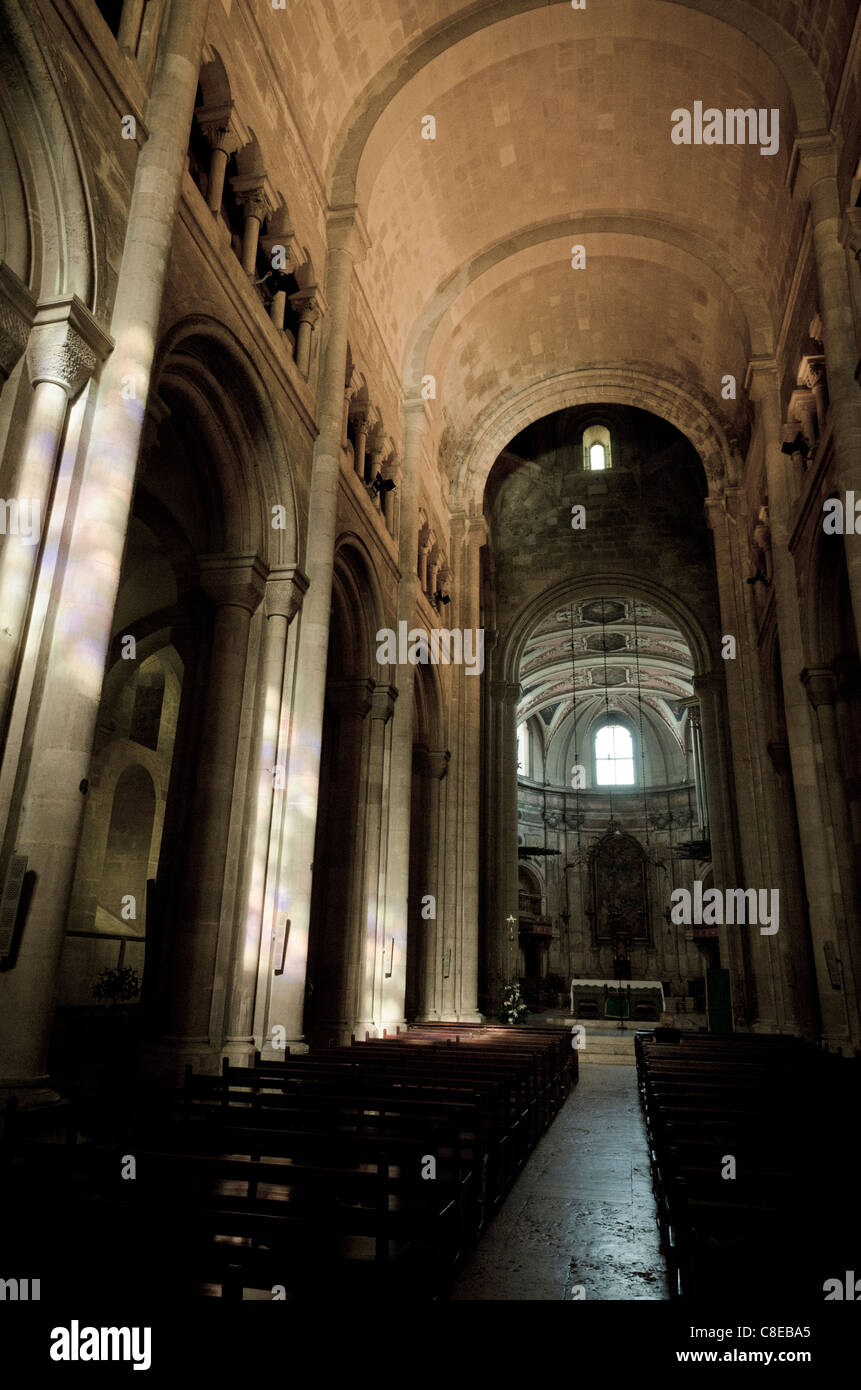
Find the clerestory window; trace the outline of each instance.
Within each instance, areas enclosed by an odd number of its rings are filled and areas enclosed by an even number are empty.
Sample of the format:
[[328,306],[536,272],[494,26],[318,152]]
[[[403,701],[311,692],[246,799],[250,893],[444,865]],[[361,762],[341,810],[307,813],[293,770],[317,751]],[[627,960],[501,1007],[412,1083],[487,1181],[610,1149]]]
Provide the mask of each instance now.
[[594,740],[596,775],[596,783],[600,786],[614,786],[631,785],[635,782],[633,740],[629,731],[622,725],[610,723],[603,726],[596,732]]

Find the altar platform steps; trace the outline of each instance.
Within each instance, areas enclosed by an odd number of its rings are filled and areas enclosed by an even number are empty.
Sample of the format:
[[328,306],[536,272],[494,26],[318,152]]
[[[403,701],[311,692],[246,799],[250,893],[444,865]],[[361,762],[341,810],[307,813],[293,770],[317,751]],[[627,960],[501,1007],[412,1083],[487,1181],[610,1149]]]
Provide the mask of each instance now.
[[[636,1067],[635,1042],[635,1029],[632,1025],[620,1030],[619,1026],[604,1022],[598,1023],[594,1020],[581,1020],[585,1033],[578,1052],[580,1066],[594,1064]],[[567,1017],[564,1021],[572,1029],[578,1020]]]

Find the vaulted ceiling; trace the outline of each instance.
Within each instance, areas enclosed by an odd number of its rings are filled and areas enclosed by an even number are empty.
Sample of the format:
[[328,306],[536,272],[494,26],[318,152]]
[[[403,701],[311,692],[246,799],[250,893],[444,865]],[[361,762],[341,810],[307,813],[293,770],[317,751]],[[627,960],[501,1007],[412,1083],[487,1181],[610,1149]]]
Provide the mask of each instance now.
[[685,638],[666,616],[645,602],[614,594],[570,604],[547,613],[534,629],[526,643],[520,665],[521,695],[517,712],[518,723],[533,716],[540,718],[545,749],[576,718],[578,727],[589,724],[595,716],[618,711],[639,725],[641,699],[645,717],[659,719],[680,743],[683,712],[679,703],[693,694],[693,666]]
[[[269,19],[276,62],[307,149],[324,177],[330,207],[357,202],[371,245],[357,272],[392,362],[408,392],[429,372],[436,378],[435,445],[441,445],[457,493],[478,499],[493,457],[518,428],[572,400],[572,373],[594,372],[611,399],[642,405],[653,382],[672,382],[680,400],[695,399],[719,435],[743,433],[746,413],[743,384],[749,357],[774,351],[801,240],[806,209],[787,178],[794,137],[827,130],[854,19],[853,0],[755,0],[591,0],[578,10],[567,0],[361,0],[306,0]],[[700,102],[710,107],[779,110],[780,150],[767,156],[755,145],[677,145],[671,139],[671,112]],[[481,451],[477,479],[470,478],[469,444],[515,410]],[[723,397],[721,383],[730,374],[739,383],[735,399]],[[585,248],[586,268],[572,269],[572,246]],[[434,117],[435,139],[422,139],[422,122]],[[684,429],[684,409],[666,411]]]

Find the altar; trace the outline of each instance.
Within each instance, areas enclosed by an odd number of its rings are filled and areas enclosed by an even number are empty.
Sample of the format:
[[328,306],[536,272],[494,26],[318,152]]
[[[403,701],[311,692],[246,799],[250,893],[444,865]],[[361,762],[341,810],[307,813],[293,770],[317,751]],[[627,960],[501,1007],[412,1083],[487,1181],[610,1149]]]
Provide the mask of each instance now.
[[659,1022],[665,1007],[664,991],[661,981],[573,979],[571,983],[570,999],[571,1015],[576,1018],[638,1019],[644,1022],[651,1021]]

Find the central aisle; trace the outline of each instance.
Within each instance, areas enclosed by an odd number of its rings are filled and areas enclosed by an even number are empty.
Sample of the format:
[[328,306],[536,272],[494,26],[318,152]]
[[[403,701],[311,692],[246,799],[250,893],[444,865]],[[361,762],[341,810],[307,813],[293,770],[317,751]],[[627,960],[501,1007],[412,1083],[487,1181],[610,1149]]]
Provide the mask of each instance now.
[[586,1300],[661,1300],[669,1298],[664,1260],[660,1248],[644,1125],[641,1117],[635,1067],[591,1064],[580,1068],[580,1081],[530,1158],[473,1256],[453,1284],[452,1300],[570,1300],[577,1285],[583,1288]]

